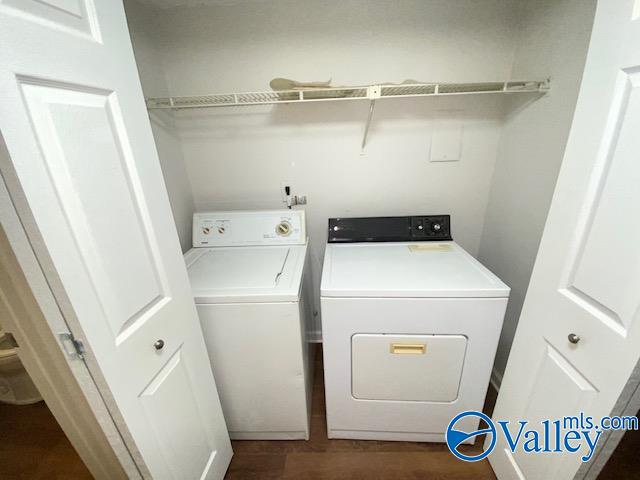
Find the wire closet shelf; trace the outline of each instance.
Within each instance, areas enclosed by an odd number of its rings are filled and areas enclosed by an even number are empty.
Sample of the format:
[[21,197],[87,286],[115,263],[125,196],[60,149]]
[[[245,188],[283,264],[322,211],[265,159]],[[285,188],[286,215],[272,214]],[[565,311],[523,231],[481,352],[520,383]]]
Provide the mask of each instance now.
[[234,93],[150,98],[146,99],[147,109],[179,109],[276,104],[303,103],[325,101],[352,100],[376,100],[390,98],[445,96],[476,94],[483,94],[544,93],[549,90],[549,80],[488,82],[474,83],[429,83],[320,88],[309,88],[292,90]]

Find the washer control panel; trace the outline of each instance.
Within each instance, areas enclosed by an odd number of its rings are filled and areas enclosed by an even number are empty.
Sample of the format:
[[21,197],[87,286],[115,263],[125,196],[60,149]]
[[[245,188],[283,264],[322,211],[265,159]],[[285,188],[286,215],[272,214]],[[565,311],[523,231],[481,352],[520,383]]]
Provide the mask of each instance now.
[[275,210],[273,211],[240,211],[218,212],[198,212],[193,215],[193,247],[199,247],[230,246],[243,245],[306,244],[306,231],[305,212],[301,210]]

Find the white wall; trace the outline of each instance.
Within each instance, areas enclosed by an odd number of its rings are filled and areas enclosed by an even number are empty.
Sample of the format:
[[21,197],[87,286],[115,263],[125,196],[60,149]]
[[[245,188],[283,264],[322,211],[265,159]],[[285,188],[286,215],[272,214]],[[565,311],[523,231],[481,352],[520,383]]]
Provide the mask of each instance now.
[[[137,21],[134,30],[145,26],[156,55],[150,65],[140,65],[144,86],[153,85],[162,72],[156,72],[161,61],[168,93],[178,95],[267,90],[272,77],[285,77],[308,81],[332,79],[335,86],[413,79],[421,81],[479,81],[552,77],[552,92],[534,102],[528,98],[477,97],[378,101],[365,156],[360,154],[360,143],[368,106],[364,101],[180,111],[174,116],[196,209],[280,208],[280,182],[289,181],[295,194],[308,194],[307,212],[313,253],[316,305],[327,218],[335,216],[398,215],[417,213],[452,213],[454,238],[506,281],[513,289],[496,364],[497,371],[502,373],[527,286],[572,115],[593,12],[593,0],[464,0],[366,1],[277,0],[211,1],[212,5],[162,9]],[[461,161],[450,163],[429,163],[430,140],[447,122],[464,126]],[[176,207],[185,196],[174,194],[171,201]],[[180,171],[183,165],[177,160],[172,165]]]
[[[176,132],[173,114],[166,112],[151,114],[151,124],[162,169],[181,246],[184,251],[191,247],[191,226],[194,204],[191,186],[186,173],[180,142]],[[166,96],[168,91],[160,54],[157,47],[158,21],[158,10],[139,3],[134,0],[128,0],[125,4],[133,46],[143,91],[146,96]]]
[[[503,117],[501,97],[389,100],[378,102],[366,154],[360,156],[360,144],[368,108],[368,102],[338,102],[325,104],[230,108],[178,112],[176,120],[197,209],[281,208],[280,183],[289,180],[295,194],[308,194],[307,212],[313,256],[313,270],[317,297],[328,218],[336,216],[398,215],[424,213],[452,213],[454,238],[473,254],[477,254]],[[171,95],[182,95],[215,92],[268,90],[271,78],[280,76],[309,81],[332,79],[335,86],[414,79],[424,81],[484,81],[509,79],[515,32],[515,2],[490,0],[370,2],[365,0],[336,2],[312,1],[234,2],[221,5],[161,10],[159,33],[156,37]],[[463,124],[462,159],[452,163],[429,163],[430,137],[446,123]]]
[[527,288],[562,158],[574,110],[588,45],[596,0],[537,0],[524,4],[513,68],[513,77],[532,78],[549,75],[552,80],[552,89],[547,95],[534,103],[524,106],[514,105],[502,133],[479,254],[479,259],[507,283],[512,290],[494,368],[494,380],[499,384],[504,370]]
[[272,78],[277,76],[310,80],[333,80],[335,85],[366,84],[373,82],[400,81],[410,78],[427,81],[492,80],[505,78],[511,67],[514,5],[520,3],[511,0],[298,0],[211,1],[215,6],[186,7],[161,10],[163,29],[157,40],[162,49],[168,87],[174,95],[235,91],[266,90]]

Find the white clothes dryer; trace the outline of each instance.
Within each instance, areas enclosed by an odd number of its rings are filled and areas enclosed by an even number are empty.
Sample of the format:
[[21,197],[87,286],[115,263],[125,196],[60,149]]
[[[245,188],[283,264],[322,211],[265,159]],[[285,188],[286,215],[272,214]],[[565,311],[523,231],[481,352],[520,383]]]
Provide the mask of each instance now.
[[[466,410],[482,410],[509,294],[508,287],[451,239],[449,215],[430,216],[329,219],[328,241],[324,261],[321,286],[322,325],[328,433],[330,438],[370,439],[442,442],[448,424],[457,413]],[[478,426],[477,417],[468,417],[456,426],[469,432]]]

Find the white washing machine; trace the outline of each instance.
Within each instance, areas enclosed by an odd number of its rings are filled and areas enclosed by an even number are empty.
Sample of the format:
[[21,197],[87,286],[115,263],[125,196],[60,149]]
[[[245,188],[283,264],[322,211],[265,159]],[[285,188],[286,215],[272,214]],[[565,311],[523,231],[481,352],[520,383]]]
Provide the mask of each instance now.
[[306,337],[306,322],[311,307],[307,278],[307,242],[304,211],[285,210],[281,211],[248,211],[195,213],[193,221],[193,248],[185,254],[189,277],[229,432],[231,439],[308,439],[311,406],[312,360]]
[[[482,410],[509,294],[508,287],[451,239],[449,215],[429,216],[331,219],[322,275],[321,298],[327,421],[329,438],[338,438],[443,442],[447,425],[455,415],[465,410]],[[457,425],[467,432],[478,427],[475,417],[467,417],[468,422]]]

